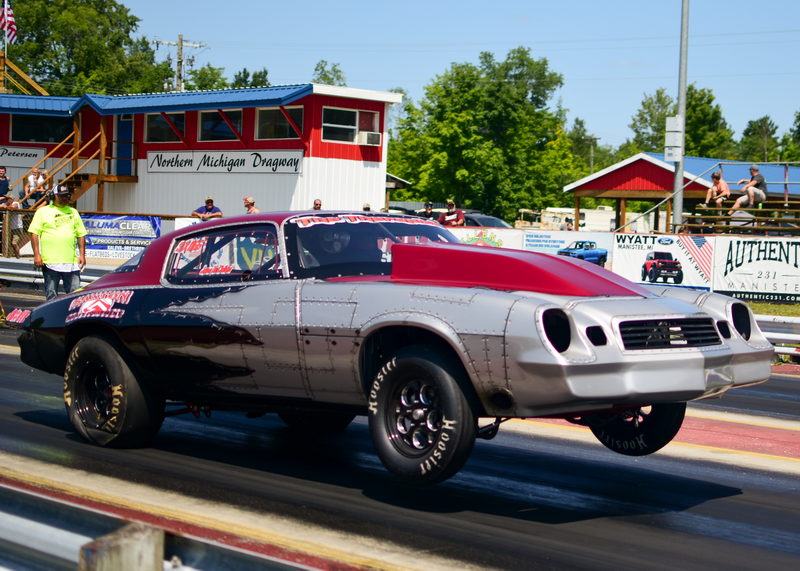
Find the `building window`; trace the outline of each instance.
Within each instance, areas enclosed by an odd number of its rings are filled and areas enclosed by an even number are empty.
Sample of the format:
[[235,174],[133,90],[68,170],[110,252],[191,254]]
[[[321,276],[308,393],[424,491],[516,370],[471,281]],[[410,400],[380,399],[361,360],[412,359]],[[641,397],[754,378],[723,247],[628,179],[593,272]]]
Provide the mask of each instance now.
[[[181,140],[161,114],[151,114],[146,116],[146,131],[145,138],[146,142],[177,142]],[[185,115],[182,113],[165,113],[183,135],[185,132]]]
[[378,132],[378,113],[371,111],[362,111],[333,108],[323,108],[322,140],[355,143],[359,132]]
[[[256,139],[297,139],[299,137],[290,124],[280,109],[274,108],[268,109],[259,109],[257,113],[256,126]],[[285,109],[288,114],[301,132],[303,131],[303,107],[290,107]]]
[[12,115],[11,140],[21,142],[32,142],[59,143],[65,139],[73,130],[73,125],[72,118],[65,117],[30,116],[20,115]]
[[234,132],[218,111],[202,111],[199,113],[200,121],[199,141],[213,141],[238,140],[237,131],[240,135],[242,131],[242,111],[240,110],[224,110],[223,112],[236,129]]

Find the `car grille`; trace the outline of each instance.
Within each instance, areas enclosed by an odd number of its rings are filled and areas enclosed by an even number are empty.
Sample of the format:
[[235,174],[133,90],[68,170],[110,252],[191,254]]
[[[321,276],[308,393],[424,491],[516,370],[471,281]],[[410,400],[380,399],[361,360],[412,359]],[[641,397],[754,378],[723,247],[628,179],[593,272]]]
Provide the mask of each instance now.
[[625,349],[630,350],[679,348],[717,345],[721,343],[720,339],[712,319],[708,318],[687,318],[685,319],[660,319],[627,321],[620,323],[619,328]]

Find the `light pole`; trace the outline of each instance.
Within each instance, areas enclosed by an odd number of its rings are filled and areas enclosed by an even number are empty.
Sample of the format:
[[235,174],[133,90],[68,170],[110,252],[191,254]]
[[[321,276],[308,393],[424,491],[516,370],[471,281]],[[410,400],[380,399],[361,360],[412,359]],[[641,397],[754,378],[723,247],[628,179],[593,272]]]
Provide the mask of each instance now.
[[681,143],[680,147],[681,151],[675,165],[673,205],[673,223],[678,225],[683,223],[683,183],[685,140],[686,91],[689,11],[689,0],[682,0],[681,36],[680,49],[679,74],[678,105],[678,118]]

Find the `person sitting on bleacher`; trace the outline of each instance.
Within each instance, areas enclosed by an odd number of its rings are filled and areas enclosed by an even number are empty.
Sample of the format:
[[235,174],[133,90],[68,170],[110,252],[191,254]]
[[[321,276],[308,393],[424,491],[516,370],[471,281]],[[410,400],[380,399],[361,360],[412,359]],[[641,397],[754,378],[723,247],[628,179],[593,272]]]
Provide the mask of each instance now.
[[703,206],[708,207],[711,202],[715,203],[718,208],[721,207],[723,201],[729,197],[730,197],[730,188],[726,181],[722,179],[720,171],[716,171],[710,175],[713,182],[707,193]]
[[740,179],[737,184],[746,184],[740,189],[746,193],[736,200],[732,208],[728,213],[729,217],[736,209],[749,206],[753,206],[766,200],[767,186],[764,176],[760,174],[758,165],[753,164],[750,168],[751,179]]

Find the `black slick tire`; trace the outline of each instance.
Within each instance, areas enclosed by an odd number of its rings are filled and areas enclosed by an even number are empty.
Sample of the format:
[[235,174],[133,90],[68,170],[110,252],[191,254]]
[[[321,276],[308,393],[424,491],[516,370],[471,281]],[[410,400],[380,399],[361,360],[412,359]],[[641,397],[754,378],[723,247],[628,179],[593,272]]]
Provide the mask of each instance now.
[[476,436],[477,426],[475,413],[459,382],[460,364],[426,347],[414,346],[401,349],[383,365],[368,388],[369,427],[378,456],[386,468],[403,482],[414,485],[428,485],[444,481],[459,471],[470,455]]
[[617,453],[632,456],[643,456],[657,451],[670,442],[680,430],[685,414],[686,402],[656,404],[646,407],[631,409],[618,414],[598,416],[597,421],[589,425],[594,435],[603,445]]
[[64,375],[64,401],[67,414],[75,430],[88,441],[101,446],[119,448],[147,446],[156,435],[164,419],[164,403],[145,388],[123,358],[117,345],[108,339],[97,336],[88,336],[80,340],[70,352]]

